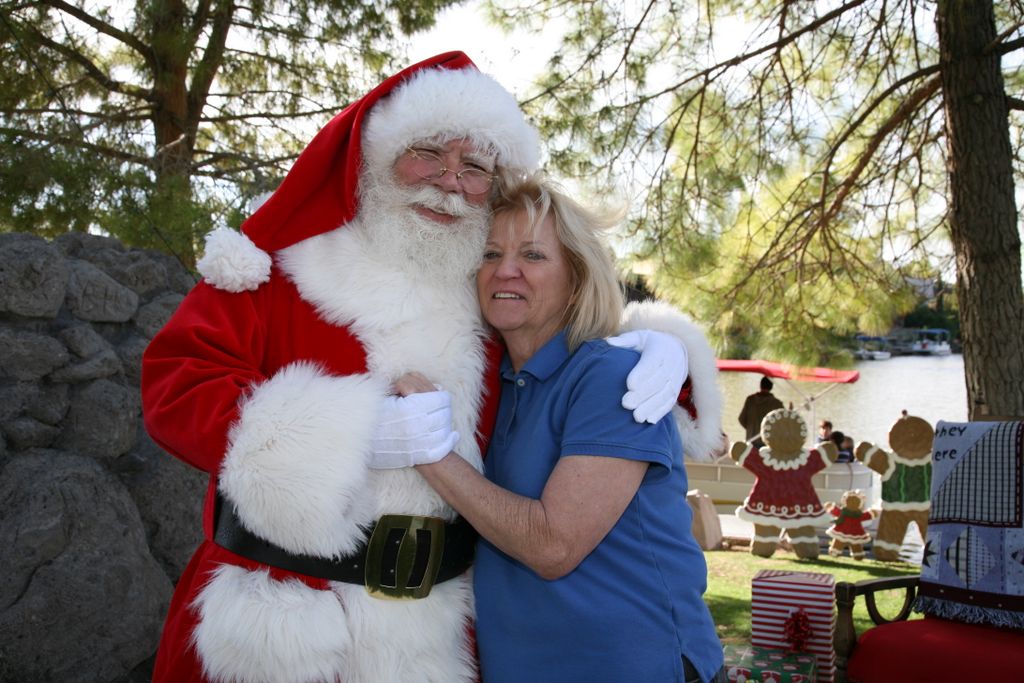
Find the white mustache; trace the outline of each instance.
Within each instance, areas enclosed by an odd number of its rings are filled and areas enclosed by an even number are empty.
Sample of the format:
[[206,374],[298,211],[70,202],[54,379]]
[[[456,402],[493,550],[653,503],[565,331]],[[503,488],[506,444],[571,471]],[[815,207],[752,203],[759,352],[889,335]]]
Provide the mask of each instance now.
[[409,202],[425,207],[436,212],[458,217],[465,217],[472,212],[473,208],[460,194],[444,192],[434,187],[421,186],[409,191]]

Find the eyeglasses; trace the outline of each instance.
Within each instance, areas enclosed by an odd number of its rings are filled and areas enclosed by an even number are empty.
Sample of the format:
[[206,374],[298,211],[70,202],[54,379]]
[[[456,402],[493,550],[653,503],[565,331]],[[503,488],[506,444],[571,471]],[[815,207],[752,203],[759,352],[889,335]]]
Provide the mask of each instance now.
[[433,180],[441,178],[448,172],[452,172],[461,185],[462,190],[468,194],[479,195],[487,192],[495,176],[491,173],[478,168],[469,167],[457,172],[446,167],[441,157],[431,151],[409,147],[407,151],[409,160],[408,165],[411,171],[423,180]]

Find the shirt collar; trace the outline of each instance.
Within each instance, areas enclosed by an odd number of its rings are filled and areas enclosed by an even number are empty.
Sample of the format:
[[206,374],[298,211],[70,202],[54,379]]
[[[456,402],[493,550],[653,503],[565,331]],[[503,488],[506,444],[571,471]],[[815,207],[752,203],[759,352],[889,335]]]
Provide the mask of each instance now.
[[[538,380],[543,381],[547,379],[558,370],[571,355],[568,348],[565,331],[562,330],[535,352],[522,368],[521,373],[528,373]],[[512,367],[510,359],[506,351],[503,357],[501,365],[501,373],[503,378],[510,380],[516,375]]]

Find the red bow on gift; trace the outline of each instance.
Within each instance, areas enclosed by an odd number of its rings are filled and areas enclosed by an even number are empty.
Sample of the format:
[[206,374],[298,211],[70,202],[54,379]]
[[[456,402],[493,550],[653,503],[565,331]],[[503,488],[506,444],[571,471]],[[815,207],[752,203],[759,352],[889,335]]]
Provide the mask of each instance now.
[[806,644],[813,634],[809,618],[806,612],[803,608],[799,608],[791,613],[784,623],[784,633],[786,641],[790,644],[789,652],[804,652]]

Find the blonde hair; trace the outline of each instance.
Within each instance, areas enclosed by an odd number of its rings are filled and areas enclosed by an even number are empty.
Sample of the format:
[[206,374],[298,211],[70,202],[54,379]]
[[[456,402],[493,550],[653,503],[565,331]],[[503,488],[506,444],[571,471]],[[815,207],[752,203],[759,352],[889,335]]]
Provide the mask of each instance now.
[[601,213],[587,208],[571,198],[555,183],[540,174],[535,174],[515,183],[498,183],[499,190],[492,206],[492,220],[502,214],[521,212],[526,215],[533,229],[537,230],[548,215],[552,215],[556,237],[569,263],[571,292],[564,319],[568,349],[573,352],[583,341],[617,334],[624,305],[623,294],[611,251],[604,239],[603,234],[620,222],[624,212],[620,210]]

